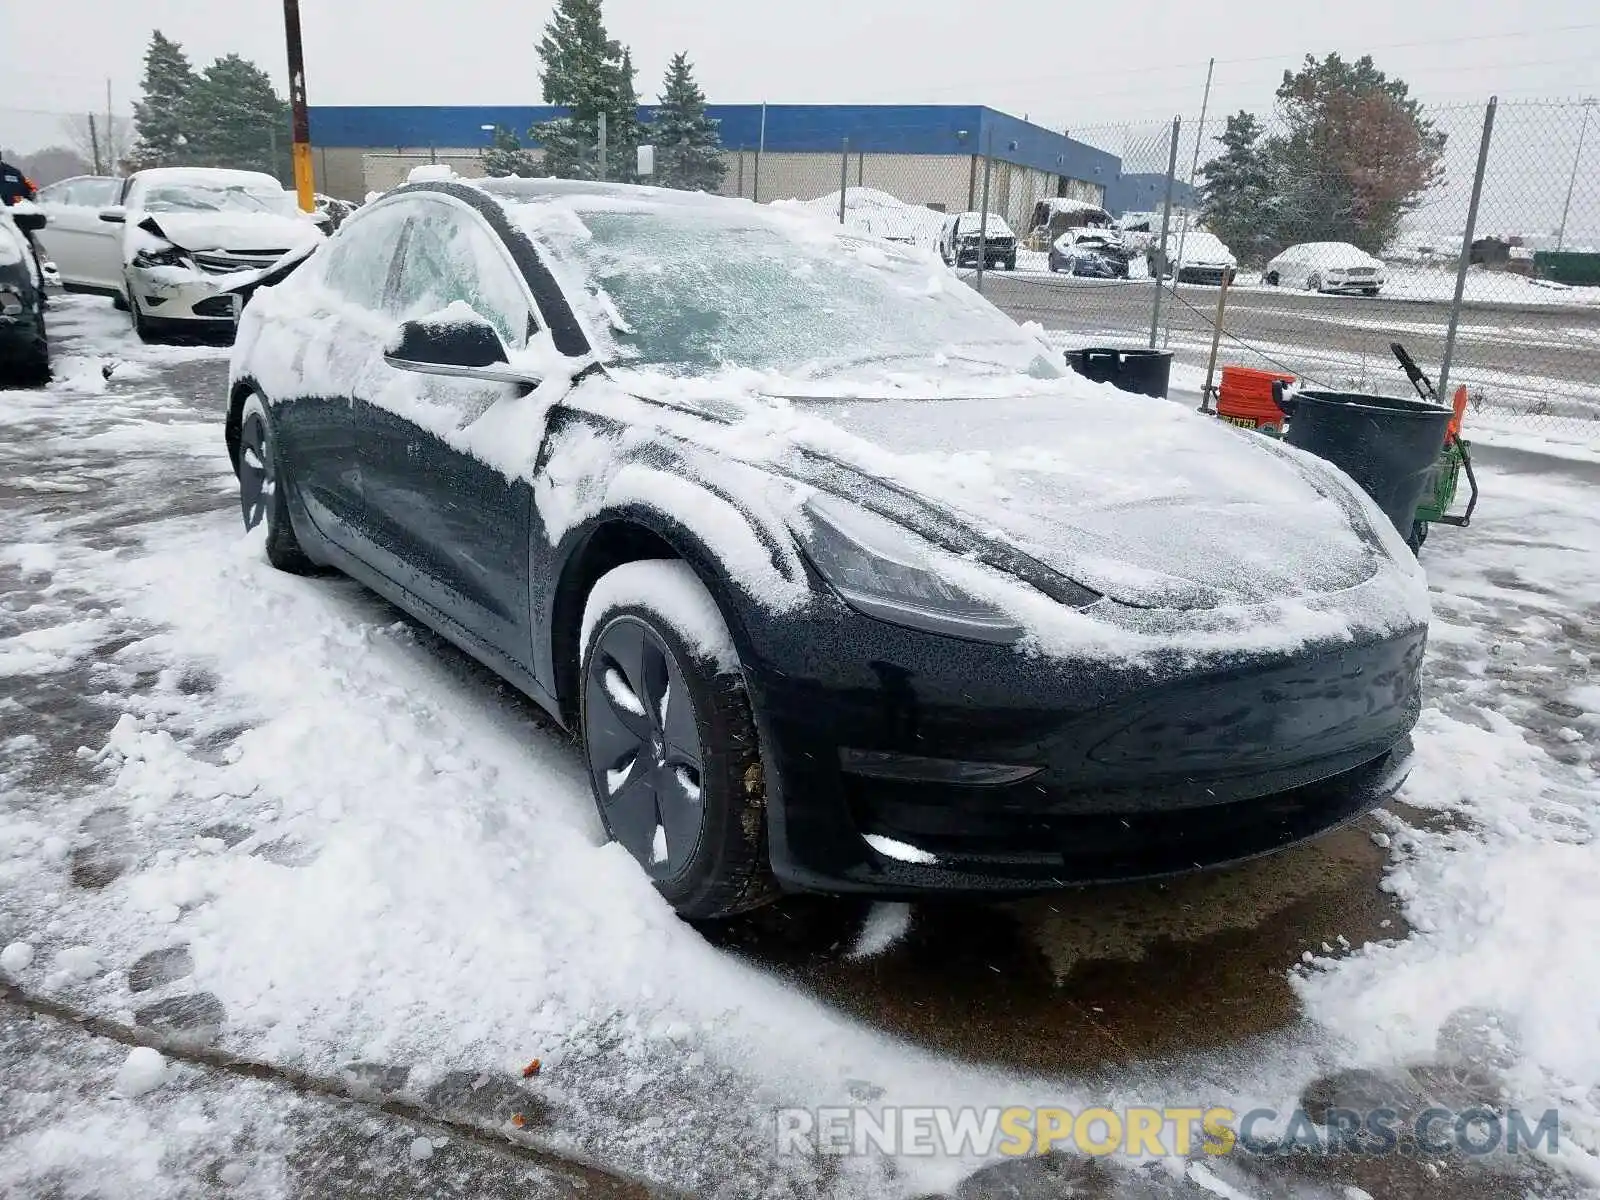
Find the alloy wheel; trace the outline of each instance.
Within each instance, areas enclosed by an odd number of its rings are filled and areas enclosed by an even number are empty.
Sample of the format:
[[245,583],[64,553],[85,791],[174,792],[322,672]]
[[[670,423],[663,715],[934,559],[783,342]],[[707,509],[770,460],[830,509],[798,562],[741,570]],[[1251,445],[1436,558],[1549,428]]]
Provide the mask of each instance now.
[[672,650],[652,627],[633,616],[621,615],[601,629],[589,658],[585,683],[584,734],[591,772],[608,832],[657,880],[673,880],[685,871],[698,849],[704,824],[702,789],[704,750],[684,674]]
[[251,412],[246,416],[241,429],[238,469],[242,517],[247,530],[253,529],[268,517],[275,500],[277,484],[270,444],[270,435],[261,413]]

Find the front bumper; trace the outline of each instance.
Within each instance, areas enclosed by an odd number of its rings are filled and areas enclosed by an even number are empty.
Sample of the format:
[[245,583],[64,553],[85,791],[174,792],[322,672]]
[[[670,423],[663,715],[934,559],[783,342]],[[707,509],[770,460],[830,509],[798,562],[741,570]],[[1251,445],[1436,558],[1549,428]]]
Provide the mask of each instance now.
[[1368,290],[1381,289],[1384,282],[1382,277],[1335,278],[1322,280],[1320,290],[1326,293],[1343,294],[1359,293]]
[[234,320],[234,300],[225,290],[242,276],[235,274],[208,275],[185,268],[166,267],[151,268],[130,267],[127,273],[128,286],[137,298],[140,308],[146,317],[161,322],[180,321],[218,327],[231,326]]
[[1178,271],[1177,282],[1207,285],[1220,286],[1226,277],[1231,283],[1235,275],[1235,268],[1216,265],[1192,265],[1183,267]]
[[[899,895],[1036,892],[1057,887],[1170,875],[1271,853],[1339,826],[1389,799],[1410,767],[1409,731],[1418,716],[1424,631],[1306,657],[1263,658],[1218,670],[1157,680],[1114,666],[1025,659],[1004,648],[936,639],[870,622],[851,622],[850,637],[816,640],[841,649],[818,680],[799,682],[806,671],[746,669],[770,767],[769,820],[774,874],[791,889]],[[1037,769],[1026,777],[978,784],[928,776],[914,781],[861,773],[859,750],[891,764],[896,757]],[[876,625],[856,647],[857,626]]]

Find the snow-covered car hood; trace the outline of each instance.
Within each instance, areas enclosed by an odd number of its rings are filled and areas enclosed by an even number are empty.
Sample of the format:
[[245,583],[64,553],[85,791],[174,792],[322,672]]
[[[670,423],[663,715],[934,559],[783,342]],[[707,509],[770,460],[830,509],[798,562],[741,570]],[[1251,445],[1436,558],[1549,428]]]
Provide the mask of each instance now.
[[1047,395],[1002,399],[817,402],[817,415],[888,453],[849,465],[880,474],[964,519],[974,531],[1010,545],[1075,581],[1129,605],[1181,608],[1325,593],[1357,585],[1378,569],[1380,553],[1352,527],[1350,513],[1316,487],[1300,467],[1230,428],[1161,406],[1111,402],[1091,408]]
[[[971,397],[866,398],[845,384],[774,389],[771,413],[748,401],[725,408],[713,396],[703,410],[735,421],[735,435],[708,432],[709,441],[724,455],[755,445],[769,461],[775,442],[819,457],[944,515],[945,522],[970,536],[1025,555],[1061,575],[1125,604],[1143,608],[1196,609],[1323,596],[1357,586],[1383,568],[1386,551],[1350,485],[1317,460],[1170,405],[1133,399],[1074,379],[972,389]],[[699,408],[692,384],[660,397],[678,407]]]
[[291,250],[320,241],[325,236],[310,220],[268,213],[161,212],[140,214],[138,227],[189,251],[225,250],[251,252]]

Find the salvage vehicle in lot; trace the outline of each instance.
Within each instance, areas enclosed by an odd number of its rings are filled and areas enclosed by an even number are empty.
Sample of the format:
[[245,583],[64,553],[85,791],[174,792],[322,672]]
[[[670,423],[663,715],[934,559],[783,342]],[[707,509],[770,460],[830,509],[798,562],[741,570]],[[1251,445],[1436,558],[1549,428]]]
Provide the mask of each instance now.
[[1270,261],[1262,272],[1263,281],[1269,285],[1301,288],[1311,291],[1333,293],[1359,293],[1370,296],[1377,296],[1385,280],[1384,262],[1348,243],[1336,242],[1316,242],[1292,245]]
[[24,201],[14,207],[0,206],[0,381],[32,385],[46,383],[50,374],[45,308],[44,278],[27,237],[45,226],[46,218],[34,205]]
[[[66,290],[110,295],[129,310],[137,333],[148,340],[175,332],[231,329],[233,321],[232,300],[224,292],[233,273],[259,270],[323,238],[316,217],[298,211],[293,194],[265,173],[207,168],[158,168],[137,172],[120,181],[88,177],[69,181],[59,196],[46,199],[53,220],[45,246],[58,265]],[[113,183],[110,202],[104,200],[104,184]]]
[[[1219,285],[1226,279],[1231,285],[1236,275],[1238,261],[1229,248],[1214,234],[1204,230],[1191,229],[1184,233],[1169,233],[1168,244],[1171,259],[1177,260],[1176,282]],[[1147,253],[1152,277],[1169,277],[1173,275],[1172,266],[1159,247],[1152,247]]]
[[1010,226],[998,214],[988,213],[986,222],[982,212],[962,212],[945,218],[939,241],[940,253],[946,263],[956,267],[977,266],[981,258],[985,269],[1003,268],[1015,271],[1017,259],[1017,238]]
[[1114,230],[1098,228],[1078,228],[1068,230],[1051,243],[1047,259],[1049,271],[1096,278],[1127,279],[1130,273],[1129,254],[1121,237]]
[[1407,772],[1428,614],[1426,580],[1391,524],[1349,477],[1302,453],[1167,404],[1107,403],[1101,388],[1073,376],[1044,341],[947,276],[935,258],[747,200],[579,181],[413,182],[367,205],[284,281],[258,291],[243,310],[231,366],[225,433],[247,526],[263,525],[268,560],[289,572],[330,565],[355,577],[489,665],[580,737],[602,822],[684,917],[723,917],[791,888],[901,895],[1014,892],[1177,872],[1269,852],[1342,823],[1389,797]]

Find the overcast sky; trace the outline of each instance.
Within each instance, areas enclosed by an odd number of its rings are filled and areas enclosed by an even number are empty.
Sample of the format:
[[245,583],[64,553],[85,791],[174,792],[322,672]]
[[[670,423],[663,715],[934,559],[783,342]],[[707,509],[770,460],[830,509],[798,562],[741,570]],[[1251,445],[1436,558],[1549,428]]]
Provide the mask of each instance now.
[[[1062,128],[1198,113],[1208,56],[1218,57],[1212,113],[1266,104],[1283,70],[1307,51],[1369,52],[1428,101],[1565,96],[1600,91],[1600,10],[1589,0],[1352,0],[1314,4],[1235,0],[1224,5],[1117,0],[1091,7],[1078,0],[841,0],[772,4],[735,0],[605,0],[609,30],[633,50],[643,99],[653,99],[669,55],[687,49],[711,101],[983,103]],[[0,39],[0,145],[25,148],[56,139],[57,113],[103,109],[106,78],[121,112],[137,89],[142,55],[152,26],[181,42],[197,65],[228,51],[242,52],[284,80],[281,7],[273,0],[5,0],[4,37]],[[313,104],[538,103],[536,44],[550,7],[534,0],[302,0],[310,97]]]

